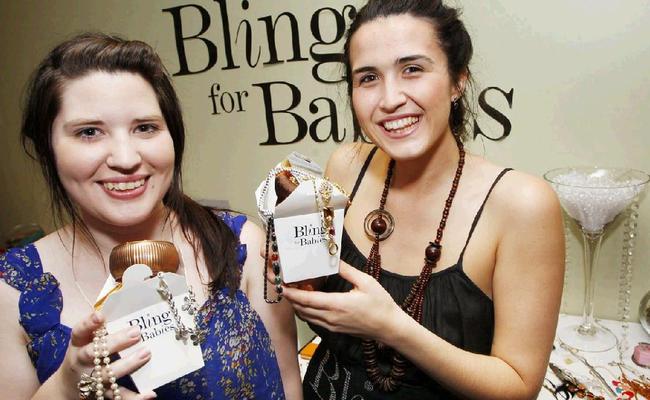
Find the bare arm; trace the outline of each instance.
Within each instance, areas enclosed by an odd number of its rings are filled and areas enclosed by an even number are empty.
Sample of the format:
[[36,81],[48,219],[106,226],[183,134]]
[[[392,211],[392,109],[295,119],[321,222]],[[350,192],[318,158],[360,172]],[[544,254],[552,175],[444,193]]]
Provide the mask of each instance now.
[[[93,363],[92,341],[92,332],[104,323],[103,317],[94,318],[89,316],[81,320],[73,329],[71,342],[62,365],[50,378],[40,385],[37,376],[26,349],[27,338],[22,327],[18,324],[18,292],[4,283],[0,281],[0,306],[4,310],[0,315],[0,350],[3,354],[4,368],[0,368],[0,397],[15,399],[63,399],[78,398],[79,394],[76,385],[82,373],[91,371]],[[125,376],[151,359],[148,352],[144,356],[134,355],[112,363],[112,369],[117,377]],[[121,350],[139,341],[139,331],[129,336],[125,330],[108,336],[108,348],[111,353]],[[155,397],[154,393],[137,394],[122,388],[123,399],[150,399]]]
[[29,399],[35,393],[39,386],[37,375],[26,350],[27,337],[19,322],[19,313],[18,308],[19,292],[0,280],[0,309],[4,310],[0,314],[0,352],[2,356],[4,368],[0,368],[0,398]]
[[373,338],[391,346],[433,378],[467,398],[486,399],[532,399],[536,397],[545,373],[555,331],[562,289],[564,248],[560,208],[555,196],[550,188],[536,179],[518,176],[516,187],[523,187],[514,200],[497,212],[503,223],[498,243],[493,281],[495,328],[492,350],[489,356],[475,354],[453,346],[417,323],[397,306],[389,295],[372,277],[344,264],[341,265],[341,276],[354,284],[354,289],[347,293],[307,293],[288,288],[285,293],[301,316],[332,331]]
[[260,228],[250,222],[246,222],[241,233],[241,242],[246,244],[248,249],[248,256],[243,269],[242,287],[253,307],[260,316],[269,334],[274,347],[280,370],[284,389],[287,399],[302,399],[302,387],[297,358],[297,339],[295,319],[292,307],[286,300],[276,304],[267,304],[264,300],[264,261],[260,255],[260,249],[264,246],[265,240],[264,235]]
[[561,296],[563,273],[564,247],[560,208],[551,189],[540,183],[526,186],[508,210],[515,215],[508,219],[508,224],[499,243],[493,280],[495,319],[494,339],[490,356],[480,356],[456,348],[433,334],[402,313],[394,327],[399,327],[394,336],[385,340],[433,377],[471,398],[494,399],[532,399],[536,397],[543,380],[555,332]]

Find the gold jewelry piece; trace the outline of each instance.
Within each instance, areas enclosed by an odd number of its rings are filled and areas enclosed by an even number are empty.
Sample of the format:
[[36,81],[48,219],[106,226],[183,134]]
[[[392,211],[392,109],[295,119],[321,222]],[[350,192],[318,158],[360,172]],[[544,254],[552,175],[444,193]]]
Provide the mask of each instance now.
[[177,272],[180,263],[179,254],[174,244],[168,241],[146,240],[142,240],[123,243],[113,248],[109,258],[109,267],[111,274],[116,281],[120,282],[126,269],[135,264],[144,264],[150,267],[153,274],[160,272]]
[[328,240],[328,251],[333,257],[338,251],[338,246],[335,239],[334,214],[334,210],[330,205],[332,190],[331,182],[327,180],[323,180],[320,189],[320,194],[323,202],[322,215],[322,220],[323,228],[325,229]]
[[80,400],[88,400],[93,398],[92,396],[94,395],[93,390],[95,382],[94,378],[90,376],[90,375],[86,373],[82,373],[79,382],[77,383],[77,387],[79,391],[79,396]]
[[332,192],[332,185],[328,180],[324,179],[322,181],[319,190],[316,186],[316,179],[312,180],[314,190],[314,194],[317,211],[319,211],[321,215],[321,225],[323,233],[327,238],[327,246],[329,254],[333,256],[338,252],[338,246],[335,239],[334,216],[334,211],[330,204]]

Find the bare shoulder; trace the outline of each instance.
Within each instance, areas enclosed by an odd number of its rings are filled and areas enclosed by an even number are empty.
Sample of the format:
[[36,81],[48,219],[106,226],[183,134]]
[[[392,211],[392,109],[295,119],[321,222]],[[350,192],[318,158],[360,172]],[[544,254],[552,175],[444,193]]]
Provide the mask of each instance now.
[[328,161],[325,174],[328,178],[342,186],[345,190],[350,191],[354,185],[356,178],[368,155],[375,145],[364,143],[347,143],[339,145],[335,151],[331,155]]
[[549,184],[539,177],[516,170],[509,170],[495,187],[491,196],[495,212],[510,226],[518,221],[523,224],[538,223],[542,220],[556,220],[561,218],[561,208],[556,194]]
[[515,169],[503,172],[507,168],[495,164],[480,157],[472,155],[470,159],[476,172],[472,175],[476,181],[493,182],[498,175],[503,173],[502,177],[494,187],[490,195],[489,208],[498,215],[503,217],[509,224],[513,222],[513,217],[524,222],[553,215],[561,215],[559,202],[555,193],[548,183],[541,178]]
[[522,172],[516,170],[512,170],[503,178],[503,184],[498,196],[502,198],[503,203],[508,205],[511,210],[519,213],[530,214],[535,214],[553,211],[560,211],[559,204],[556,194],[549,184],[541,178]]
[[240,242],[248,246],[252,245],[256,245],[260,243],[264,240],[264,233],[262,229],[254,222],[249,219],[244,224],[241,231],[240,238]]

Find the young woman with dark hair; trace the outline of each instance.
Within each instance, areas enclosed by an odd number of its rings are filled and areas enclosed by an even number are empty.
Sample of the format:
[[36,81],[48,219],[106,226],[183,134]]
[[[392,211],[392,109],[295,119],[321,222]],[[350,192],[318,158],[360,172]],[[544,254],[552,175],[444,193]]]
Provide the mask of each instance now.
[[541,179],[495,165],[464,149],[472,43],[457,11],[438,0],[370,0],[358,13],[349,30],[345,47],[345,66],[355,125],[374,142],[370,145],[344,145],[330,157],[326,174],[350,192],[353,201],[345,217],[340,274],[329,278],[323,292],[310,292],[286,287],[284,294],[301,318],[309,322],[322,339],[303,381],[304,397],[310,399],[534,399],[544,378],[556,328],[562,288],[564,260],[564,238],[559,204],[553,191]]
[[[182,193],[181,171],[185,134],[180,106],[169,76],[156,52],[147,44],[101,34],[85,34],[70,39],[52,50],[33,74],[27,97],[22,130],[24,147],[40,164],[51,193],[53,213],[61,228],[32,245],[10,250],[0,258],[0,305],[0,347],[5,367],[0,370],[0,397],[16,399],[39,398],[93,398],[93,394],[80,393],[78,385],[83,374],[90,374],[97,359],[92,342],[94,332],[105,322],[101,313],[93,312],[93,303],[108,275],[108,257],[113,247],[123,242],[147,239],[173,241],[185,262],[182,272],[194,289],[199,306],[198,327],[206,336],[201,346],[206,366],[150,393],[137,394],[121,386],[116,394],[107,389],[107,397],[127,399],[156,397],[173,399],[186,398],[221,399],[301,397],[293,314],[289,304],[270,306],[263,301],[263,278],[259,272],[264,261],[259,256],[264,234],[244,216],[205,208]],[[138,353],[109,364],[116,378],[124,377],[150,360],[151,354],[145,349]],[[138,343],[141,334],[136,328],[107,335],[107,351],[111,354]]]

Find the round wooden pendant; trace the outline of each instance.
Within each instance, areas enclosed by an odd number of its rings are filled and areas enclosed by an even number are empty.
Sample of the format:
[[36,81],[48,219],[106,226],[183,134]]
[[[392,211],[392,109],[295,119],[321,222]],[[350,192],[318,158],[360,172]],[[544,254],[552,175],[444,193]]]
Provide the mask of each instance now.
[[388,211],[379,209],[375,209],[366,216],[364,222],[364,230],[369,237],[374,240],[375,236],[378,235],[378,240],[382,241],[388,238],[393,232],[395,224],[393,216]]

